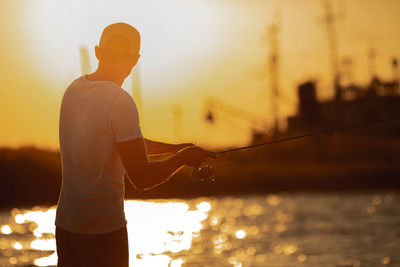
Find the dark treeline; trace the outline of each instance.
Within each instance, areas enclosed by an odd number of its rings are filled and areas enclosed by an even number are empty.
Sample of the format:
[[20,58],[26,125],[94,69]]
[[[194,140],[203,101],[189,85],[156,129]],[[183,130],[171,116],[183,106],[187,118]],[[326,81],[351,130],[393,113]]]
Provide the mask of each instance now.
[[[339,136],[333,135],[305,139],[222,155],[217,161],[214,166],[217,175],[215,183],[193,181],[189,179],[190,168],[185,168],[179,172],[168,182],[154,189],[140,192],[136,191],[130,183],[126,181],[126,198],[150,198],[189,197],[219,195],[261,193],[291,191],[310,191],[314,192],[325,191],[360,190],[400,190],[400,140],[383,138],[364,138],[360,136]],[[48,205],[56,204],[61,184],[61,161],[59,151],[45,150],[33,147],[23,147],[18,149],[0,148],[0,206],[5,207],[17,206]]]
[[0,149],[0,206],[15,206],[26,205],[47,204],[56,203],[61,185],[61,160],[59,151],[46,150],[33,147],[22,147],[17,149],[5,148]]

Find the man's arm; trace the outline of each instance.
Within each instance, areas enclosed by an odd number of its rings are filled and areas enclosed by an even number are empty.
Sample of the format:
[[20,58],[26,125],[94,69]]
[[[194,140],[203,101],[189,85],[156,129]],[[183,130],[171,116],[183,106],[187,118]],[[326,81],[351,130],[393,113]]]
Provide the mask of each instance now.
[[176,153],[180,150],[184,148],[189,146],[193,146],[193,144],[189,143],[175,144],[171,144],[160,142],[155,141],[144,138],[145,143],[148,155],[149,154],[156,154],[171,153],[175,154]]
[[197,166],[203,162],[209,157],[215,158],[215,154],[195,146],[188,147],[182,150],[178,153],[164,160],[148,162],[147,153],[144,138],[137,138],[132,140],[117,143],[118,150],[126,171],[131,182],[137,190],[147,190],[165,182],[177,171],[184,165],[193,166]]

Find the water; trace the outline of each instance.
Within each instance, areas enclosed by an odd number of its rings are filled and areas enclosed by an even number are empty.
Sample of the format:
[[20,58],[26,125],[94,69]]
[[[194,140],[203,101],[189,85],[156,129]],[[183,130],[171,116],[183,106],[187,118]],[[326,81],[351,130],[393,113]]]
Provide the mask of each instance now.
[[[400,266],[400,193],[381,193],[315,194],[302,193],[290,194],[208,198],[139,201],[127,200],[125,204],[130,245],[130,266],[163,266],[167,267],[224,266],[242,267],[249,266]],[[0,212],[0,266],[9,266],[13,264],[20,266],[55,266],[57,259],[55,251],[54,226],[55,207],[35,207],[30,209],[14,209]]]

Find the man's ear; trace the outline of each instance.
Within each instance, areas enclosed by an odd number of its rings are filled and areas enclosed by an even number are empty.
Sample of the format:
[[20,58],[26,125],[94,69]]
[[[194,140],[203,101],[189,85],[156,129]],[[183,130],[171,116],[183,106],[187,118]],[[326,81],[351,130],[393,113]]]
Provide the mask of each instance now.
[[100,61],[100,49],[96,44],[95,49],[95,54],[96,58]]
[[136,65],[140,57],[140,54],[138,54],[136,58],[135,65]]
[[137,63],[140,57],[140,55],[136,55],[132,60],[131,62],[132,66],[132,67],[136,66]]

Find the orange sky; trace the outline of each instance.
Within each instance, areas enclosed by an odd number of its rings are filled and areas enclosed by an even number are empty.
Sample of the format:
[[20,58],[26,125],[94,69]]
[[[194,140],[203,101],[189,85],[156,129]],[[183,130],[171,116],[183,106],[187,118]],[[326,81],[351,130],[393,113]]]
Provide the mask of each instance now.
[[[54,148],[58,148],[58,118],[60,101],[66,86],[74,79],[80,76],[79,46],[88,46],[93,70],[96,64],[93,50],[104,26],[117,21],[127,22],[138,28],[142,35],[140,70],[144,110],[142,120],[145,135],[158,140],[171,141],[193,141],[201,145],[221,146],[247,143],[249,136],[249,124],[223,113],[217,113],[219,119],[215,126],[204,125],[204,101],[209,95],[257,114],[270,123],[268,72],[266,60],[269,49],[266,39],[266,26],[273,21],[278,6],[281,12],[280,48],[281,52],[281,89],[289,96],[280,106],[282,121],[289,114],[295,112],[295,89],[297,84],[309,78],[318,78],[318,95],[322,98],[330,97],[332,93],[329,83],[329,64],[327,39],[324,25],[319,22],[324,10],[321,0],[248,1],[206,0],[92,1],[64,0],[2,0],[0,4],[0,32],[2,37],[0,71],[0,146],[18,146],[28,144]],[[377,72],[382,78],[391,79],[390,59],[394,56],[400,57],[399,15],[400,4],[399,0],[335,0],[335,10],[344,17],[337,23],[340,56],[351,56],[354,63],[353,75],[356,82],[365,83],[369,77],[367,55],[369,48],[374,47],[377,52]],[[172,105],[181,104],[183,111],[183,137],[178,140],[174,135]],[[128,80],[123,87],[129,91],[131,86]]]

